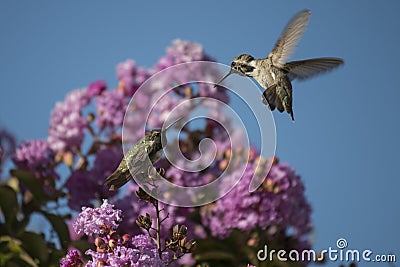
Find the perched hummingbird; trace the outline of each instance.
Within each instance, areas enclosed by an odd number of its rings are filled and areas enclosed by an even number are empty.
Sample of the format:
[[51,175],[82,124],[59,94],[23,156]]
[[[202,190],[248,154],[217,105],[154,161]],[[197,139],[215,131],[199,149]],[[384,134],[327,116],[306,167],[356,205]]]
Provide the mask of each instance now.
[[231,70],[216,84],[218,85],[226,78],[233,73],[254,78],[265,90],[262,97],[264,104],[268,104],[271,110],[277,109],[281,112],[285,111],[290,114],[293,121],[294,119],[292,107],[292,86],[291,81],[295,79],[304,80],[331,70],[344,63],[343,59],[337,58],[318,58],[288,62],[284,61],[291,56],[295,47],[303,34],[308,23],[311,12],[308,10],[304,10],[296,15],[288,24],[275,45],[273,49],[266,58],[260,59],[254,59],[254,57],[248,54],[243,54],[235,57],[231,63]]
[[153,165],[155,163],[162,157],[163,152],[162,139],[166,140],[166,131],[173,125],[183,118],[181,118],[176,121],[164,129],[157,129],[146,132],[144,136],[128,151],[116,170],[108,177],[106,178],[105,183],[109,188],[109,190],[115,190],[121,187],[127,183],[132,177],[132,175],[136,175],[148,170],[149,164],[145,164],[150,162],[145,159],[148,157]]

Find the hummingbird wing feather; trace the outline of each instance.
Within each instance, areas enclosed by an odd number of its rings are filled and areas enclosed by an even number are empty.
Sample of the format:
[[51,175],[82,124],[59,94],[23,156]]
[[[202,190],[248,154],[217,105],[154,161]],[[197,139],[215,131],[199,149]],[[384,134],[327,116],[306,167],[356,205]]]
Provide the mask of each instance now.
[[278,97],[276,97],[275,100],[275,105],[277,109],[279,112],[283,112],[284,110],[283,104],[280,98]]
[[278,84],[280,85],[274,85],[269,87],[264,91],[262,95],[263,103],[268,105],[271,111],[273,111],[276,107],[279,112],[282,112],[286,110],[291,116],[291,117],[294,122],[294,117],[292,107],[292,88],[290,83],[285,84],[287,85]]
[[276,43],[273,49],[268,56],[268,58],[271,58],[274,65],[281,67],[285,64],[285,60],[291,56],[294,51],[294,49],[299,41],[305,30],[308,23],[311,12],[309,10],[305,10],[298,13],[289,23],[286,27]]
[[[129,182],[132,177],[132,174],[135,175],[142,171],[146,171],[149,167],[144,163],[148,155],[145,149],[141,149],[137,146],[135,146],[128,151],[118,167],[110,176],[105,179],[105,185],[109,187],[110,190],[115,190],[121,187],[128,182]],[[142,140],[138,141],[142,143]]]
[[[284,111],[284,107],[282,102],[280,98],[277,93],[279,93],[276,85],[273,85],[266,89],[263,93],[263,100],[266,100],[269,106],[270,110],[272,110],[273,111],[276,107],[278,111],[282,112]],[[265,105],[265,101],[263,101],[264,103]]]
[[277,86],[277,97],[281,102],[282,105],[284,109],[291,117],[294,122],[294,118],[292,106],[292,88],[290,83],[286,83],[284,84],[279,85],[281,86]]
[[127,169],[124,171],[117,169],[108,177],[107,177],[105,181],[105,185],[108,186],[111,191],[115,190],[121,187],[127,183],[129,182],[132,177],[129,171],[129,169]]
[[269,106],[270,110],[272,111],[276,108],[275,104],[276,98],[276,90],[275,92],[276,85],[272,86],[271,86],[264,91],[262,96],[264,104]]
[[290,80],[298,79],[301,80],[307,79],[315,76],[329,71],[339,66],[345,62],[339,58],[315,58],[317,59],[312,59],[296,61],[290,62],[285,64],[284,68],[288,73]]

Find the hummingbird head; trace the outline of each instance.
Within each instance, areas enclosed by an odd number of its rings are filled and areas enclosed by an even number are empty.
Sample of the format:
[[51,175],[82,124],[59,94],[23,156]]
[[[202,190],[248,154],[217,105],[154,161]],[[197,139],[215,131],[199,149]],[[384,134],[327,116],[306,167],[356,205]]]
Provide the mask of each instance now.
[[175,121],[166,127],[165,127],[162,129],[155,129],[150,131],[145,134],[145,140],[146,142],[150,142],[152,144],[158,144],[160,147],[162,144],[162,140],[163,140],[167,141],[166,134],[167,130],[169,129],[178,122],[182,120],[185,117],[181,117]]
[[160,150],[162,147],[162,137],[163,133],[165,136],[165,132],[161,131],[161,129],[155,129],[157,130],[152,130],[146,133],[144,139],[146,146],[150,147],[148,149],[156,151]]
[[221,79],[214,87],[218,85],[230,75],[234,73],[244,76],[253,77],[253,72],[255,68],[254,61],[254,57],[248,54],[241,54],[233,59],[231,63],[231,68],[229,72],[224,76]]
[[[160,142],[161,144],[161,139],[162,131],[161,129],[158,129],[154,130],[149,131],[151,132],[146,133],[146,137],[147,141],[149,141]],[[165,132],[164,133],[165,135]]]
[[252,76],[252,73],[255,68],[254,63],[253,65],[254,57],[248,54],[243,54],[234,58],[232,62],[231,63],[231,69],[232,69],[238,74],[242,76]]

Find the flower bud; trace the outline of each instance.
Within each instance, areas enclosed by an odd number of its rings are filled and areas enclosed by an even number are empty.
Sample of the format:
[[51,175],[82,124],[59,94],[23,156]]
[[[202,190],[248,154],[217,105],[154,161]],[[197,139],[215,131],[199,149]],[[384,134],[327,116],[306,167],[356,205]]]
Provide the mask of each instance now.
[[113,248],[117,246],[117,241],[114,239],[110,239],[108,242],[108,246],[111,248]]
[[65,165],[69,166],[67,167],[72,167],[74,163],[74,157],[73,153],[68,151],[69,152],[64,152],[63,155],[62,159]]
[[131,236],[128,234],[124,234],[122,237],[122,243],[125,244],[131,239]]
[[105,243],[103,239],[101,237],[97,237],[94,242],[97,248],[98,247],[103,247]]

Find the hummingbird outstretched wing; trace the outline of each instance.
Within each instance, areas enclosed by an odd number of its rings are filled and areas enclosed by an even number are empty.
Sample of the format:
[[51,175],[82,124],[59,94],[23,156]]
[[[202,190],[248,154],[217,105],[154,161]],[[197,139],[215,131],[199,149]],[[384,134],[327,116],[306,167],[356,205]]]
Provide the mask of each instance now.
[[274,65],[278,67],[283,67],[286,61],[285,60],[291,56],[294,51],[294,49],[299,41],[305,30],[307,26],[309,19],[311,13],[310,10],[305,10],[298,13],[289,23],[286,27],[276,43],[272,51],[269,53],[268,58],[271,58]]
[[288,73],[290,80],[298,79],[299,80],[304,80],[329,71],[343,64],[344,63],[343,59],[337,58],[316,58],[314,59],[302,60],[289,62],[284,65],[284,68]]

